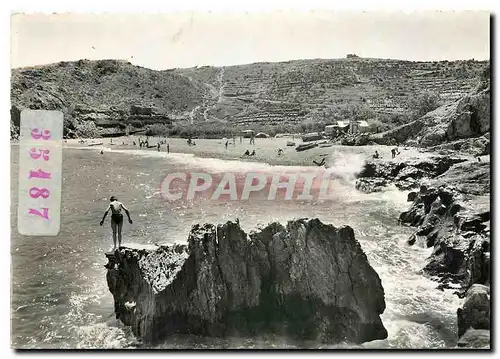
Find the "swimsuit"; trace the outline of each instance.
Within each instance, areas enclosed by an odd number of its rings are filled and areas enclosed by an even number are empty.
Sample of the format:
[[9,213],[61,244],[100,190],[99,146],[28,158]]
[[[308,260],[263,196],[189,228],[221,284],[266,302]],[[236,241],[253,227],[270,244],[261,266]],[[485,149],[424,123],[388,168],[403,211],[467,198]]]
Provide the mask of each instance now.
[[123,221],[123,215],[121,213],[111,214],[111,219],[114,223],[118,225],[122,223]]
[[112,210],[111,219],[115,224],[120,225],[123,221],[123,216],[121,212],[121,203],[117,202],[113,202],[116,204],[116,207],[112,204],[109,206],[113,207]]

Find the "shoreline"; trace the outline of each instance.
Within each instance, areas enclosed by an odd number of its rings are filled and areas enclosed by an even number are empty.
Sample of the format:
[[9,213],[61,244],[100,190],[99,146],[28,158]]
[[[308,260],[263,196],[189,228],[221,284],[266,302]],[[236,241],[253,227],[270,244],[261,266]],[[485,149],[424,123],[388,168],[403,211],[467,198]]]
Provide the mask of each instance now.
[[[440,154],[436,152],[426,151],[416,147],[405,146],[399,148],[401,154],[392,159],[391,150],[396,146],[378,145],[355,146],[335,145],[327,147],[318,147],[297,153],[294,146],[286,146],[287,138],[278,138],[256,139],[254,145],[249,145],[249,139],[243,139],[241,144],[237,138],[234,145],[231,139],[226,150],[223,139],[195,139],[196,146],[189,146],[184,138],[167,138],[167,142],[170,146],[170,154],[188,154],[203,158],[211,158],[223,160],[233,160],[253,163],[266,163],[270,165],[293,166],[315,166],[313,160],[319,162],[324,157],[331,160],[340,160],[347,155],[352,155],[358,157],[357,159],[367,161],[372,160],[372,156],[377,150],[381,157],[377,162],[394,161],[402,161],[427,158]],[[101,150],[128,150],[158,152],[156,148],[142,149],[137,146],[133,146],[133,140],[137,143],[139,138],[144,138],[144,136],[113,137],[113,144],[110,144],[110,139],[93,138],[85,139],[86,143],[78,143],[79,139],[69,139],[64,142],[64,148],[81,148]],[[150,137],[150,142],[152,146],[160,140],[165,140],[165,137]],[[245,150],[256,151],[255,156],[243,156]],[[166,144],[162,144],[159,152],[166,153]],[[280,157],[277,152],[280,147],[284,151]],[[89,146],[89,144],[100,144],[102,145]],[[469,156],[460,154],[461,158]],[[301,142],[296,141],[296,145],[300,144]]]

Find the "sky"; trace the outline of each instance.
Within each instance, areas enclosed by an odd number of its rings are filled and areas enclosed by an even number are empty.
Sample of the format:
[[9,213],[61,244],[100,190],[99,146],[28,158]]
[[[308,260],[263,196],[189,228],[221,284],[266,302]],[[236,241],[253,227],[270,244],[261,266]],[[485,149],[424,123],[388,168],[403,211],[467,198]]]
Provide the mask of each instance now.
[[300,59],[325,58],[342,58],[351,52],[363,57],[387,58],[422,61],[471,59],[484,60],[490,59],[490,14],[484,11],[426,12],[308,12],[290,11],[286,12],[250,13],[246,14],[224,13],[128,14],[16,14],[11,17],[11,67],[14,68],[81,59],[123,59],[137,65],[159,70],[163,69],[209,65],[224,66],[266,61],[270,62]]

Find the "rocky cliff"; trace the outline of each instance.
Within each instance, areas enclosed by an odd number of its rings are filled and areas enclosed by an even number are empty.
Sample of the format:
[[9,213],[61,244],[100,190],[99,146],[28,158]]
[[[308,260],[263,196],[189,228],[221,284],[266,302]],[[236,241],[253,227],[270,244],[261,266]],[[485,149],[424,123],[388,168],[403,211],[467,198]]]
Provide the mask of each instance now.
[[289,221],[286,228],[276,222],[261,230],[247,234],[236,223],[228,222],[223,225],[192,226],[187,245],[161,246],[147,249],[123,247],[113,253],[108,254],[107,275],[108,286],[114,298],[116,316],[146,342],[154,342],[174,333],[187,333],[213,336],[281,334],[300,340],[316,340],[327,343],[344,342],[359,343],[388,337],[380,318],[385,309],[384,291],[380,279],[368,262],[350,227],[335,228],[316,219]]
[[409,209],[401,214],[399,218],[400,223],[415,227],[415,232],[408,240],[408,244],[434,248],[423,270],[428,275],[439,280],[438,288],[455,288],[458,296],[466,297],[463,307],[457,310],[459,333],[458,345],[462,347],[489,347],[489,330],[490,300],[489,293],[491,265],[490,236],[490,162],[488,156],[483,157],[481,161],[468,159],[458,156],[433,156],[410,161],[384,161],[368,162],[360,173],[356,185],[358,189],[367,192],[382,191],[391,183],[403,190],[419,189],[408,193]]
[[490,323],[491,319],[490,300],[490,287],[478,284],[475,284],[467,291],[463,306],[457,310],[458,322],[458,334],[460,338],[458,342],[458,347],[489,348],[490,344]]
[[366,193],[383,191],[389,185],[393,184],[401,190],[407,190],[419,187],[422,181],[434,178],[448,171],[454,165],[466,161],[466,159],[460,156],[447,156],[435,155],[425,158],[418,159],[400,160],[397,157],[389,161],[381,160],[367,161],[357,176],[356,185],[357,189]]
[[11,86],[12,116],[15,126],[18,112],[24,108],[62,110],[65,118],[65,134],[72,133],[83,136],[123,134],[127,125],[139,130],[153,124],[167,125],[214,124],[225,126],[229,123],[241,129],[252,127],[258,131],[264,126],[279,127],[280,131],[286,131],[286,125],[296,125],[308,121],[312,123],[332,123],[337,115],[341,119],[352,110],[361,106],[374,116],[403,114],[408,112],[412,100],[423,91],[438,93],[442,102],[448,104],[471,92],[477,85],[479,74],[490,61],[418,62],[376,59],[351,58],[331,60],[301,60],[276,63],[259,63],[218,68],[209,66],[192,68],[157,71],[136,66],[124,61],[111,60],[64,62],[42,66],[12,70]]
[[[455,102],[445,104],[416,120],[385,132],[373,135],[367,140],[382,144],[389,144],[404,143],[426,147],[441,146],[447,142],[454,142],[460,145],[464,143],[463,139],[476,138],[484,135],[480,141],[487,141],[487,151],[481,150],[482,154],[489,154],[490,110],[491,103],[490,84],[490,70],[488,66],[480,77],[479,85],[470,93]],[[460,150],[461,146],[453,147]]]

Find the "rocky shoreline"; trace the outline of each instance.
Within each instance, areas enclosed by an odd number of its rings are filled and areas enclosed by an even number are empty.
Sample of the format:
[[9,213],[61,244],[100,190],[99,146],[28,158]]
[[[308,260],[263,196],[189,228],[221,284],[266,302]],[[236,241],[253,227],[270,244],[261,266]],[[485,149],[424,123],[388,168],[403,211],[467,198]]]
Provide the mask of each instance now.
[[[108,255],[107,274],[108,286],[114,297],[116,317],[130,327],[145,342],[153,343],[171,334],[186,333],[212,336],[272,334],[283,334],[291,338],[316,340],[327,343],[353,342],[357,343],[386,338],[387,333],[379,317],[385,310],[384,292],[378,275],[369,264],[350,227],[334,228],[317,219],[289,221],[286,227],[276,222],[258,232],[244,233],[236,222],[216,226],[208,224],[191,228],[187,245],[140,247],[123,247]],[[358,176],[356,187],[365,192],[384,191],[390,184],[408,192],[409,209],[400,215],[399,223],[416,228],[406,243],[434,249],[422,272],[436,280],[438,289],[452,288],[459,297],[464,299],[462,307],[457,309],[458,347],[490,348],[490,167],[489,156],[480,161],[455,154],[454,156],[432,155],[418,159],[368,161]]]
[[193,226],[186,245],[176,245],[144,247],[122,247],[114,253],[108,253],[107,276],[108,287],[114,297],[116,317],[131,328],[144,342],[153,343],[169,335],[178,333],[225,337],[232,335],[259,336],[267,334],[277,334],[300,340],[314,340],[326,343],[358,343],[387,338],[387,333],[380,318],[385,309],[384,291],[379,276],[369,264],[366,256],[355,238],[353,229],[347,226],[337,228],[321,223],[318,219],[289,221],[286,227],[274,222],[260,231],[246,234],[237,223],[230,222],[220,225]]
[[382,161],[368,162],[358,176],[356,188],[365,192],[383,191],[388,185],[394,185],[402,190],[418,189],[408,192],[408,200],[411,204],[409,210],[401,213],[399,220],[401,224],[415,227],[415,232],[408,240],[408,245],[418,245],[434,249],[423,270],[425,274],[437,279],[439,283],[438,288],[457,288],[456,293],[460,298],[465,298],[463,306],[457,310],[458,336],[458,346],[480,348],[489,347],[490,313],[490,297],[489,293],[490,279],[490,157],[480,160],[456,156],[433,156],[427,159],[411,161]]

